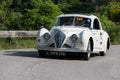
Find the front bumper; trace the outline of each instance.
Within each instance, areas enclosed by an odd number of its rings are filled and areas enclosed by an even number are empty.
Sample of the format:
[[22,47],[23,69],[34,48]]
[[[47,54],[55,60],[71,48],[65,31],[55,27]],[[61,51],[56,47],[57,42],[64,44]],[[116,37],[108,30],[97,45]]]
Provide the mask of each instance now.
[[47,51],[60,52],[86,52],[88,51],[77,49],[79,48],[49,48],[51,47],[42,48],[37,46],[36,49],[39,50],[43,51]]

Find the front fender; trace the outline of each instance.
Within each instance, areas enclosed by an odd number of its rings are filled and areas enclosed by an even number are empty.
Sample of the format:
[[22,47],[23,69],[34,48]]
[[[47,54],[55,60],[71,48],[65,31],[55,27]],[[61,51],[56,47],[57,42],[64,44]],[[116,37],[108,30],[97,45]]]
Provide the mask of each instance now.
[[83,31],[82,34],[81,38],[82,36],[82,40],[81,40],[83,44],[83,49],[86,50],[87,50],[88,43],[91,37],[91,32],[89,31]]
[[47,45],[46,41],[43,36],[45,33],[49,33],[50,35],[50,32],[45,28],[43,28],[39,30],[37,34],[37,38],[36,42],[37,40],[37,45],[43,47],[45,46],[46,43]]
[[41,37],[42,36],[46,33],[51,33],[45,28],[43,28],[39,30],[37,36],[37,37]]

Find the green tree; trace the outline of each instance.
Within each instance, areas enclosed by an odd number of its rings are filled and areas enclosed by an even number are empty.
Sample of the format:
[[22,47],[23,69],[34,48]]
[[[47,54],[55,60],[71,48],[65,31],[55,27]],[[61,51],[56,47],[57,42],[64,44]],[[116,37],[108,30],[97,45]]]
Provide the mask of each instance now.
[[115,3],[117,2],[112,2],[110,5],[109,11],[109,15],[110,19],[118,23],[120,23],[120,2],[118,3],[119,2]]
[[11,14],[10,16],[11,12],[8,7],[11,3],[13,1],[11,0],[1,0],[0,3],[0,29],[4,30],[8,29],[8,25],[10,25],[10,20]]
[[25,13],[23,19],[22,25],[26,26],[26,29],[31,29],[29,30],[33,29],[31,30],[35,29],[37,29],[41,28],[39,27],[43,25],[47,28],[50,28],[52,26],[53,22],[57,15],[59,15],[61,12],[57,5],[54,4],[51,0],[43,1],[41,3],[41,0],[38,0],[30,2],[35,4],[33,5],[32,3],[33,6],[29,8],[24,9],[27,10],[23,13]]
[[44,25],[46,28],[50,28],[52,26],[53,22],[57,15],[61,14],[61,12],[57,5],[56,5],[50,0],[1,0],[0,3],[1,4],[0,7],[0,29],[5,30],[35,30],[40,28],[40,26],[44,24]]
[[103,5],[96,10],[96,12],[98,12],[102,15],[106,15],[108,18],[117,23],[120,23],[120,15],[119,17],[120,13],[120,2],[110,2],[106,5]]

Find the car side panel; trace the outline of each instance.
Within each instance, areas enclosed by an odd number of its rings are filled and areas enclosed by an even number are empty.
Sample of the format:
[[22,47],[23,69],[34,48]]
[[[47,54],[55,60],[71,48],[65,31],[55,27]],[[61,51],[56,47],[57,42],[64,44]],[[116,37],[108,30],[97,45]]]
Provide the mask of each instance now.
[[107,42],[109,38],[110,40],[108,33],[104,31],[103,32],[103,42],[102,51],[106,52],[107,48]]
[[90,30],[87,30],[83,32],[82,39],[83,44],[84,48],[84,50],[87,50],[88,43],[90,39],[91,35],[91,34]]

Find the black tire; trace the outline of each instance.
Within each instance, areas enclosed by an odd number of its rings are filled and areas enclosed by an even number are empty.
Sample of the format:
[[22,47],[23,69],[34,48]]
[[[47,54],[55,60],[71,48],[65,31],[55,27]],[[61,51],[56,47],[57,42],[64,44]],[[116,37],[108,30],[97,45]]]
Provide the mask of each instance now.
[[89,60],[90,58],[90,53],[84,53],[84,60]]
[[91,50],[91,42],[89,40],[87,48],[87,52],[85,53],[84,54],[84,60],[89,60],[90,58],[90,56],[91,52],[90,54]]
[[39,57],[45,57],[46,55],[46,51],[44,51],[38,50],[38,53]]
[[100,51],[100,56],[106,56],[106,54],[103,50],[101,53]]

